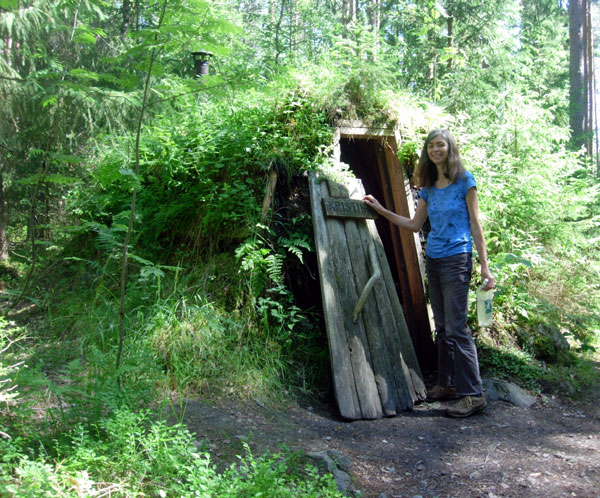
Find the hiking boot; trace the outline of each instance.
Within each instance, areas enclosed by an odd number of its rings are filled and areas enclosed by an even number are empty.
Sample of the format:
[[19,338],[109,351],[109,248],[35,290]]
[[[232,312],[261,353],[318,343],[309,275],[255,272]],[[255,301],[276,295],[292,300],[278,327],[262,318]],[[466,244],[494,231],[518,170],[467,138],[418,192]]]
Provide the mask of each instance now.
[[466,395],[462,397],[453,403],[446,410],[446,415],[452,417],[458,418],[467,417],[477,412],[482,410],[487,406],[484,393],[482,393],[480,397]]
[[438,401],[442,400],[455,399],[457,396],[456,388],[453,386],[442,387],[437,384],[431,388],[427,390],[427,401]]

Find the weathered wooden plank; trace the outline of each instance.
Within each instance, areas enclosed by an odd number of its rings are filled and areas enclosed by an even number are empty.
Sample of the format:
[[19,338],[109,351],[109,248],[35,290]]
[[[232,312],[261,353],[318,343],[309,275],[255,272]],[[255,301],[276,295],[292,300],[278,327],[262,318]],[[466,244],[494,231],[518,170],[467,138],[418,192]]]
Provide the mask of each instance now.
[[[398,325],[399,333],[396,335],[388,336],[393,340],[400,339],[400,348],[402,361],[407,367],[406,377],[413,402],[419,401],[425,399],[426,395],[426,391],[421,371],[407,325],[404,317],[404,313],[396,292],[387,292],[387,294],[392,314],[391,318],[384,318],[384,320],[395,320]],[[375,240],[375,246],[379,257],[380,263],[386,261],[386,254],[376,228],[374,221],[367,220],[366,223],[371,235]],[[388,289],[395,289],[393,278],[388,264],[381,264],[382,273]],[[398,347],[394,345],[395,354],[395,358],[398,358]]]
[[352,366],[350,348],[345,330],[339,328],[343,321],[341,316],[342,310],[338,300],[338,291],[336,281],[336,269],[330,252],[329,236],[321,206],[322,192],[322,186],[315,175],[311,175],[309,182],[311,197],[311,204],[317,256],[320,275],[320,282],[323,299],[324,314],[328,338],[334,390],[341,416],[350,419],[358,419],[362,417]]
[[347,138],[352,138],[356,137],[361,139],[367,137],[383,137],[388,136],[394,133],[394,129],[387,127],[367,126],[364,122],[355,120],[341,120],[337,122],[337,129],[339,130],[340,136]]
[[[374,287],[374,300],[376,313],[382,323],[377,329],[381,337],[380,341],[384,345],[390,357],[390,362],[394,367],[392,373],[395,387],[397,391],[396,396],[398,401],[396,407],[399,411],[412,408],[414,402],[423,398],[420,393],[421,386],[413,386],[411,370],[405,362],[405,355],[412,359],[418,370],[419,367],[404,316],[398,300],[395,285],[393,281],[382,243],[373,221],[368,221],[360,224],[360,237],[364,244],[373,243],[378,256],[380,268],[383,276],[381,285]],[[363,185],[359,182],[353,189],[354,195],[360,198],[364,197]],[[396,302],[398,306],[393,306],[392,299]],[[418,375],[421,380],[421,372],[417,370]]]
[[[394,368],[387,348],[381,332],[384,326],[379,315],[373,292],[386,284],[381,279],[373,286],[373,291],[367,299],[358,319],[363,321],[380,399],[385,416],[394,416],[401,405],[400,399],[398,398],[396,382],[394,378]],[[374,241],[364,240],[360,234],[360,225],[364,225],[364,221],[346,222],[346,232],[350,246],[350,250],[353,254],[352,263],[357,283],[360,289],[366,284],[374,270],[366,263],[371,260],[368,255],[369,245]]]
[[338,303],[340,304],[342,320],[337,327],[343,327],[347,334],[351,360],[362,417],[366,419],[380,418],[383,414],[380,400],[363,323],[362,322],[352,323],[352,313],[358,297],[358,293],[352,268],[351,255],[345,230],[345,225],[356,222],[352,221],[343,221],[333,218],[327,218],[326,223],[329,237],[330,255],[333,259],[336,272],[336,281],[338,292]]
[[[425,396],[425,387],[423,383],[421,371],[405,318],[404,313],[396,292],[396,288],[383,246],[381,239],[374,221],[370,220],[366,220],[366,226],[370,235],[363,234],[363,238],[369,238],[374,241],[381,267],[383,278],[386,284],[386,295],[381,297],[381,303],[385,303],[385,297],[389,300],[390,309],[398,327],[398,333],[396,334],[400,341],[400,347],[398,348],[406,364],[413,374],[410,375],[412,379],[416,373],[417,381],[415,387],[415,392],[420,396],[419,393]],[[353,196],[360,198],[364,195],[364,191],[359,183],[357,187],[353,188]],[[422,399],[424,398],[418,397],[415,399]]]
[[[382,284],[374,288],[375,311],[381,323],[379,330],[381,335],[381,342],[384,346],[389,356],[389,360],[393,367],[392,374],[396,390],[397,404],[397,410],[411,409],[415,400],[420,399],[414,392],[413,384],[410,371],[404,359],[404,349],[410,340],[409,334],[403,314],[397,315],[397,311],[392,306],[390,293],[396,294],[395,286],[389,287],[394,282],[385,277],[390,276],[389,267],[385,269],[387,261],[381,259],[383,246],[380,240],[374,238],[366,222],[361,231],[361,238],[366,241],[370,239],[375,246],[382,274]],[[409,341],[402,341],[402,335],[407,335]]]
[[[376,292],[376,298],[382,318],[384,324],[395,323],[395,331],[385,327],[384,332],[390,348],[393,352],[393,361],[397,361],[403,370],[408,383],[407,387],[410,392],[413,402],[424,399],[425,389],[419,364],[405,318],[403,309],[398,298],[393,279],[387,260],[385,250],[374,221],[367,219],[365,225],[368,233],[361,232],[362,240],[373,240],[378,254],[381,269],[386,288],[384,293]],[[361,198],[365,195],[361,183],[351,188],[354,197]],[[402,398],[402,383],[398,382]]]

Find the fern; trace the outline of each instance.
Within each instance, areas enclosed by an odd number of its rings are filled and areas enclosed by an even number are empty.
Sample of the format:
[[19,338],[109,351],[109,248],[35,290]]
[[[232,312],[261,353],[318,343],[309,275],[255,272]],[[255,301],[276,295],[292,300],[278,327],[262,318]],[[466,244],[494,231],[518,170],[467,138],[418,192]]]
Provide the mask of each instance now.
[[289,238],[283,237],[279,239],[278,243],[290,253],[297,257],[300,262],[304,264],[303,250],[307,251],[311,251],[312,247],[309,239],[306,234],[297,234],[293,233]]
[[279,284],[283,279],[283,255],[276,253],[270,253],[265,259],[265,270],[267,274],[271,281],[275,284]]

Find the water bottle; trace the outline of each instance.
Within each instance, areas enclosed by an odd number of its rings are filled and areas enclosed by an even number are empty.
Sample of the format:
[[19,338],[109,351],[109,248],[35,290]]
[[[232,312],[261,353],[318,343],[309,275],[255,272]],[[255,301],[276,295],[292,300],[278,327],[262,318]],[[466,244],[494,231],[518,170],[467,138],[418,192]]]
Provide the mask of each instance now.
[[485,290],[482,290],[490,280],[486,278],[476,292],[477,313],[478,323],[479,327],[492,327],[492,316],[493,298],[494,294],[493,289]]

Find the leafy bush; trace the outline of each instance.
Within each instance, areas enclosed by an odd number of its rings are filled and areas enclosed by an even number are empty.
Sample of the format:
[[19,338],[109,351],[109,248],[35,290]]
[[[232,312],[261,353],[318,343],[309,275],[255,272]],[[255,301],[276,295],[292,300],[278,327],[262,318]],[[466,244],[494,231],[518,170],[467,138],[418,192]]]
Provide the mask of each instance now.
[[247,444],[244,444],[248,455],[241,457],[238,465],[233,465],[223,475],[222,485],[218,489],[216,496],[236,498],[240,496],[260,496],[264,494],[273,497],[337,497],[345,496],[338,491],[335,482],[330,474],[320,475],[316,468],[311,465],[300,466],[299,454],[295,454],[288,451],[278,454],[268,455],[258,458],[253,457]]
[[233,100],[205,100],[183,116],[167,116],[155,120],[144,133],[140,152],[141,169],[139,178],[134,178],[128,164],[128,140],[116,148],[103,150],[90,185],[71,198],[72,207],[83,219],[109,227],[118,225],[119,214],[127,208],[130,187],[139,184],[138,200],[137,243],[141,256],[163,251],[163,260],[178,251],[214,254],[246,238],[258,220],[268,172],[272,167],[292,172],[312,170],[322,161],[333,132],[325,119],[325,113],[314,107],[309,97],[291,86],[255,91],[249,91]]
[[93,496],[103,494],[114,496],[137,496],[142,494],[154,496],[203,497],[273,496],[284,497],[341,497],[331,475],[320,476],[313,467],[298,466],[298,456],[289,452],[254,457],[246,446],[247,454],[221,475],[217,472],[208,452],[199,448],[192,434],[181,424],[169,425],[163,420],[155,420],[151,413],[145,410],[134,412],[127,409],[120,409],[89,427],[82,426],[65,435],[52,446],[42,448],[34,454],[28,453],[19,440],[11,441],[0,440],[0,467],[2,474],[0,481],[0,493],[4,496],[34,497],[77,496]]
[[544,368],[530,355],[516,348],[494,347],[479,343],[477,346],[480,354],[480,366],[483,374],[513,381],[526,388],[536,391],[540,391],[541,387],[540,380],[543,376],[544,372]]

